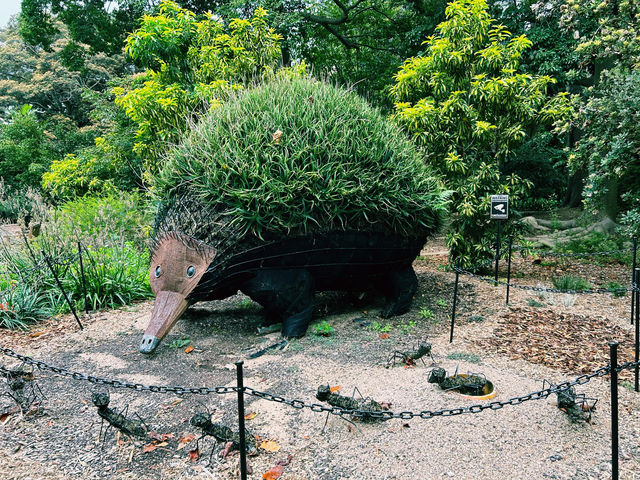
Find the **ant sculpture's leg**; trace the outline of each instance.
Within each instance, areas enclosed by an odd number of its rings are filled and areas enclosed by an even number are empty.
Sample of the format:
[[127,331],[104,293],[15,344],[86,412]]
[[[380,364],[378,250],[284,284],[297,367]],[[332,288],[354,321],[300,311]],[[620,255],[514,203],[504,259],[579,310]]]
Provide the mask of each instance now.
[[330,413],[328,411],[327,414],[323,427],[321,431],[321,435],[323,435],[325,431],[326,426],[327,426]]
[[364,399],[363,395],[362,395],[357,386],[355,386],[351,397],[353,400],[355,397],[355,393],[357,392],[360,396],[363,400]]

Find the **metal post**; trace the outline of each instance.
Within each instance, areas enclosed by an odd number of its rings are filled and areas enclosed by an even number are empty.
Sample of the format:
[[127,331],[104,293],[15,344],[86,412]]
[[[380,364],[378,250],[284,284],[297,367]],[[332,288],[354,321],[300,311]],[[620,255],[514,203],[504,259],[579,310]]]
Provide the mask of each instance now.
[[64,298],[75,318],[81,330],[84,329],[82,324],[73,306],[66,293],[66,292],[53,267],[48,256],[46,255],[44,251],[41,251],[43,257],[53,275],[56,282],[62,293]]
[[496,220],[497,224],[496,246],[495,267],[495,275],[494,286],[498,286],[498,272],[500,252],[501,230],[501,219]]
[[238,407],[239,429],[240,451],[240,460],[241,480],[247,480],[246,446],[245,423],[243,372],[243,361],[237,361],[235,364],[237,368]]
[[[640,368],[638,364],[640,357],[640,292],[636,292],[635,299],[635,369],[635,391],[640,392],[639,376],[639,372]],[[640,282],[640,268],[635,268],[635,283],[637,287]]]
[[452,307],[451,319],[450,336],[450,343],[452,343],[454,330],[454,325],[456,309],[459,280],[459,268],[460,262],[458,261],[455,266],[456,274],[454,287],[454,291]]
[[[637,237],[634,237],[633,242],[632,270],[631,281],[637,285],[637,281],[634,281],[636,267],[637,251]],[[631,296],[631,322],[633,325],[634,319],[634,310],[635,298],[639,294],[632,289]]]
[[619,438],[618,431],[618,389],[617,354],[618,343],[616,342],[609,343],[610,350],[611,386],[611,430],[612,448],[611,452],[612,470],[612,480],[618,480],[619,476],[618,445]]
[[89,314],[89,306],[87,300],[87,294],[85,276],[84,271],[82,251],[82,247],[81,242],[77,241],[78,249],[79,261],[81,277],[83,292],[84,305],[86,314]]
[[509,235],[508,244],[508,262],[507,275],[506,298],[506,305],[510,304],[509,303],[510,286],[511,268],[512,249],[512,245],[513,237]]

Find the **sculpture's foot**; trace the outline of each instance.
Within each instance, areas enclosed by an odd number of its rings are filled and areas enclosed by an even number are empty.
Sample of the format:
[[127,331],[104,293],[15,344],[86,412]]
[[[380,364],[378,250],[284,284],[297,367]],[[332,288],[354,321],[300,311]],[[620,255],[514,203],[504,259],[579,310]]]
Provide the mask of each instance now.
[[388,301],[387,305],[383,309],[379,315],[383,318],[388,318],[406,313],[410,309],[414,294],[416,293],[418,286],[417,278],[412,267],[406,269],[390,273],[387,278],[387,282],[385,286],[385,291]]

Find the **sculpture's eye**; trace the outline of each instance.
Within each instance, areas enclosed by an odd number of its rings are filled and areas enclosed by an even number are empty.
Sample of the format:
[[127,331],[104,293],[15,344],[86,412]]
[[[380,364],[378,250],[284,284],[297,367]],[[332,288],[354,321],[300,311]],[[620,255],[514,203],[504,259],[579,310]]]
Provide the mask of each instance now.
[[162,273],[162,269],[161,266],[158,265],[155,269],[155,277],[158,278],[160,277]]
[[192,278],[195,274],[195,267],[193,266],[189,266],[186,271],[187,277]]

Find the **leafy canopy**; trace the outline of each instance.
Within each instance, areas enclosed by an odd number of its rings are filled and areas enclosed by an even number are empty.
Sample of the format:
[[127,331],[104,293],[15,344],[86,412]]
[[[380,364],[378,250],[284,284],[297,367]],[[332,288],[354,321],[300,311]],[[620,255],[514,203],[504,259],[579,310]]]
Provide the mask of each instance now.
[[395,126],[355,93],[310,79],[281,78],[235,96],[222,106],[210,112],[185,140],[173,150],[160,174],[157,191],[166,204],[182,196],[192,196],[228,216],[244,231],[259,236],[272,233],[293,234],[341,229],[362,229],[416,236],[433,232],[439,225],[446,202],[440,183],[425,164],[412,142]]
[[581,108],[578,117],[585,133],[569,157],[570,166],[575,169],[585,169],[588,173],[584,194],[584,202],[588,209],[602,211],[607,202],[615,202],[617,207],[623,212],[623,222],[627,224],[629,233],[636,235],[640,233],[640,161],[638,154],[640,146],[640,72],[616,69],[605,76],[601,84],[593,89],[590,97]]
[[144,15],[140,28],[127,38],[125,49],[129,56],[148,70],[137,79],[137,85],[131,90],[115,89],[116,102],[138,126],[135,152],[145,159],[147,170],[153,174],[158,159],[168,143],[177,141],[191,119],[197,118],[206,108],[219,106],[231,91],[239,90],[254,76],[270,71],[279,57],[278,36],[267,24],[265,10],[257,9],[253,17],[245,20],[235,19],[226,24],[215,15],[209,14],[200,19],[191,12],[170,1],[161,2],[159,15]]
[[436,33],[425,41],[425,54],[409,58],[399,70],[392,92],[396,105],[395,119],[411,133],[428,154],[429,162],[444,176],[446,184],[454,193],[452,198],[455,212],[447,242],[454,256],[468,263],[490,257],[492,237],[488,220],[490,194],[510,194],[515,205],[531,184],[514,174],[503,175],[504,166],[512,157],[516,148],[534,133],[537,126],[557,122],[558,128],[570,111],[568,98],[562,94],[549,98],[547,88],[555,81],[550,77],[519,73],[521,54],[532,45],[525,35],[514,36],[489,16],[486,0],[458,0],[450,3],[445,11],[447,20],[436,27]]

